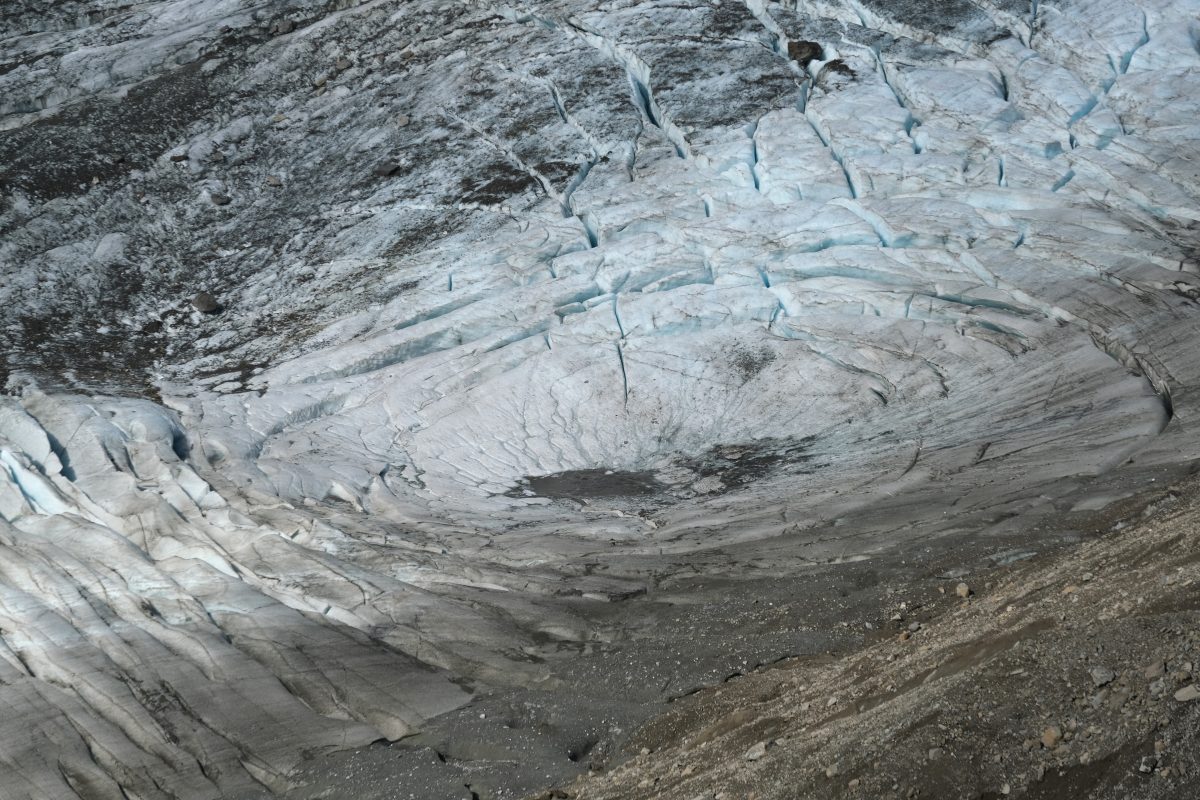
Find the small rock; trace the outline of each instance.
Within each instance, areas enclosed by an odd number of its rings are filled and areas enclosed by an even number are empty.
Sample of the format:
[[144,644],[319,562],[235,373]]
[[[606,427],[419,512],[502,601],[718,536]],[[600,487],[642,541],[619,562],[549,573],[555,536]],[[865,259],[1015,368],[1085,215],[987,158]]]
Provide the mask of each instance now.
[[942,757],[943,753],[942,749],[938,747],[934,747],[928,750],[927,757],[930,762],[939,760]]
[[185,152],[181,153],[174,153],[169,157],[171,162],[178,163],[185,162],[189,160],[189,155]]
[[899,641],[906,641],[910,639],[912,635],[910,631],[906,630],[899,634]]
[[410,123],[410,119],[407,115],[401,114],[395,118],[395,123],[397,127],[405,127]]
[[265,182],[268,186],[277,187],[282,186],[282,180],[275,175],[268,175]]
[[213,295],[205,291],[201,291],[194,296],[191,302],[194,308],[198,311],[205,314],[210,314],[215,313],[220,310],[221,306]]
[[766,742],[758,742],[745,753],[745,759],[749,761],[756,761],[764,757],[767,751],[767,746]]
[[374,168],[375,175],[379,177],[393,177],[401,171],[401,166],[391,161],[386,161],[381,163]]
[[275,35],[280,35],[289,33],[293,31],[295,27],[295,23],[289,19],[285,18],[275,22],[271,27],[270,32]]
[[1139,765],[1139,773],[1148,774],[1154,772],[1158,764],[1158,760],[1157,756],[1143,756]]
[[226,195],[218,193],[210,193],[210,199],[213,204],[219,206],[228,206],[232,201],[230,197]]
[[1180,689],[1174,693],[1174,699],[1179,702],[1188,702],[1200,699],[1200,685],[1196,684],[1191,684]]
[[849,781],[847,785],[850,790],[855,790],[859,787],[861,783],[860,779],[856,778]]
[[1043,746],[1047,749],[1052,749],[1058,745],[1062,740],[1062,730],[1057,726],[1047,726],[1041,735],[1040,740]]
[[835,777],[839,774],[840,770],[838,763],[833,763],[826,768],[825,773],[826,777],[831,778]]
[[1086,583],[1092,581],[1094,577],[1093,573],[1089,572],[1085,572],[1081,577],[1081,580]]
[[915,633],[921,630],[922,626],[920,622],[912,622],[908,627],[908,631]]
[[1095,686],[1100,687],[1104,686],[1116,679],[1116,673],[1107,667],[1099,666],[1089,670],[1089,673]]
[[340,71],[344,71],[348,69],[352,66],[352,62],[347,57],[343,56],[338,58],[335,64],[336,68]]
[[789,41],[787,49],[789,57],[804,67],[810,62],[814,60],[822,60],[824,57],[824,52],[822,47],[819,43],[811,41],[800,40],[796,41]]
[[847,65],[843,59],[837,58],[828,62],[822,67],[815,80],[816,84],[825,88],[828,88],[844,79],[854,79],[856,75],[852,68]]
[[1144,677],[1148,680],[1153,680],[1162,677],[1166,671],[1166,665],[1164,660],[1158,659],[1146,667],[1143,672]]
[[956,588],[956,592],[957,596],[965,599],[972,595],[972,591],[966,582],[960,582]]

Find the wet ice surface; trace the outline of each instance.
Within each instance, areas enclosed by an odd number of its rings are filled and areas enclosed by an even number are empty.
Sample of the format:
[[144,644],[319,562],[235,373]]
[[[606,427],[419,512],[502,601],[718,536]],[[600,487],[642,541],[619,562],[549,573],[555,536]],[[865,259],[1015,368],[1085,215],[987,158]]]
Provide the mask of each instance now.
[[[12,3],[0,30],[0,160],[5,166],[0,222],[0,337],[11,394],[0,401],[0,692],[1,795],[203,797],[305,790],[324,753],[409,737],[440,750],[369,748],[388,791],[455,796],[470,773],[482,794],[534,788],[595,758],[660,700],[763,660],[832,647],[843,605],[913,562],[999,563],[1072,537],[1103,500],[1184,469],[1199,454],[1191,401],[1197,383],[1199,19],[1186,1],[926,4],[888,2],[338,3],[157,2],[130,7],[101,1],[55,5]],[[798,610],[760,617],[750,610],[766,597]],[[211,291],[224,310],[202,315],[189,301]]]
[[513,496],[536,496],[566,498],[590,498],[653,495],[659,492],[662,488],[650,472],[618,472],[602,469],[571,470],[553,475],[528,476],[506,494]]

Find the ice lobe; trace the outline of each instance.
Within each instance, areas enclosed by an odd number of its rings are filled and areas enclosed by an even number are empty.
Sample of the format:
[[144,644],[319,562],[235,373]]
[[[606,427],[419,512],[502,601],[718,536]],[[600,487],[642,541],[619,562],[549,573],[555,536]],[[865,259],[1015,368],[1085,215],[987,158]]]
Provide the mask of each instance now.
[[[1149,474],[1170,474],[1200,455],[1196,426],[1200,98],[1195,8],[1183,1],[923,4],[900,2],[294,3],[95,3],[52,18],[30,9],[5,18],[1,160],[9,165],[0,213],[5,370],[15,377],[0,410],[0,692],[9,709],[0,738],[0,795],[209,796],[285,788],[298,762],[320,752],[406,736],[469,699],[475,686],[560,689],[562,653],[626,635],[606,625],[603,607],[709,571],[734,581],[769,569],[784,573],[884,555],[970,530],[982,538],[1075,508]],[[220,295],[222,314],[204,316],[189,305],[200,290]],[[792,42],[816,42],[820,56],[797,62]]]
[[4,399],[0,459],[5,469],[0,527],[0,627],[4,632],[4,703],[18,713],[7,714],[5,792],[58,796],[88,786],[85,796],[121,796],[121,790],[154,796],[207,797],[261,787],[285,788],[285,777],[304,752],[402,737],[424,719],[461,703],[467,696],[437,672],[345,627],[321,621],[311,604],[288,602],[286,589],[246,577],[266,573],[259,559],[271,557],[274,569],[286,570],[288,533],[257,524],[230,507],[186,462],[185,438],[172,415],[148,401],[70,402],[31,393],[21,403]]

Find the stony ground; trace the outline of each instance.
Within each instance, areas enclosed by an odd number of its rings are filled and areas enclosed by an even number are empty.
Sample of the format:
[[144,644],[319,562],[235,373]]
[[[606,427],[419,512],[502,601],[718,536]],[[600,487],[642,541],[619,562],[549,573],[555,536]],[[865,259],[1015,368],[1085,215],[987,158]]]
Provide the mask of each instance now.
[[729,800],[856,797],[873,798],[1191,798],[1200,772],[1200,624],[1200,482],[1193,479],[1164,492],[1131,522],[1119,522],[1109,534],[1045,559],[1009,566],[967,581],[946,580],[931,598],[895,595],[894,612],[873,641],[846,655],[790,660],[676,701],[671,711],[639,730],[630,745],[637,755],[610,771],[591,774],[544,796],[582,800],[662,798]]

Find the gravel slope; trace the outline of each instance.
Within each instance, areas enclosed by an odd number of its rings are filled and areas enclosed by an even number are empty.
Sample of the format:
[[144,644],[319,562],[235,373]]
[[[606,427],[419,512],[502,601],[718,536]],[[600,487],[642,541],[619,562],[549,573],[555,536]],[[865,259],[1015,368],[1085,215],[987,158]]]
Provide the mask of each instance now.
[[672,710],[640,729],[629,746],[642,752],[611,771],[591,775],[550,796],[594,800],[605,798],[912,798],[1191,798],[1200,770],[1200,485],[1190,480],[1158,495],[1144,513],[1086,544],[1030,564],[972,577],[970,582],[945,581],[929,600],[898,593],[892,616],[876,642],[842,655],[786,661],[676,701]]

